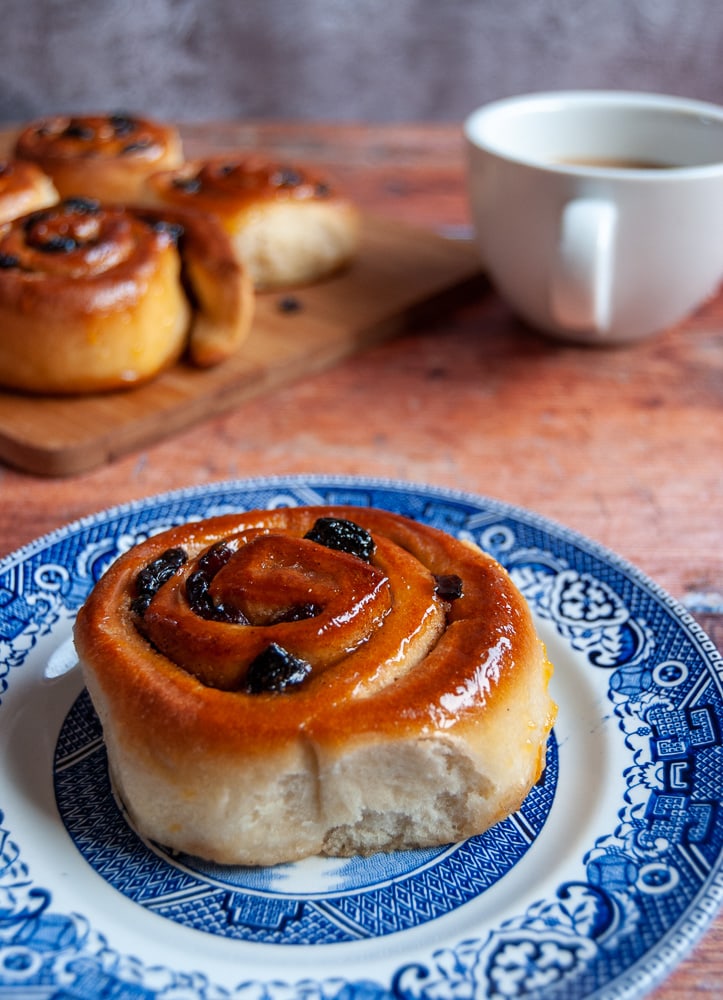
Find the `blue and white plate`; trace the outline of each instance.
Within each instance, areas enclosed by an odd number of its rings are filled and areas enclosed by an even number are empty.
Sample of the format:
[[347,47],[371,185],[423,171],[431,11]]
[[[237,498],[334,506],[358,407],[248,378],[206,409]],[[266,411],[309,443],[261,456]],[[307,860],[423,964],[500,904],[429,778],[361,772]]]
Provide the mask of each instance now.
[[[106,511],[44,537],[0,562],[0,995],[73,1000],[471,1000],[640,997],[673,966],[706,927],[723,893],[723,831],[722,662],[713,645],[679,605],[631,566],[584,538],[524,510],[449,490],[386,481],[306,476],[235,482],[181,491]],[[138,837],[120,814],[108,786],[105,753],[97,719],[85,694],[70,639],[74,615],[95,581],[117,555],[154,531],[185,521],[240,509],[309,503],[371,505],[397,511],[478,543],[506,566],[529,602],[555,667],[553,693],[560,706],[544,776],[518,812],[481,837],[439,849],[357,859],[317,859],[265,869],[225,868],[170,854]]]

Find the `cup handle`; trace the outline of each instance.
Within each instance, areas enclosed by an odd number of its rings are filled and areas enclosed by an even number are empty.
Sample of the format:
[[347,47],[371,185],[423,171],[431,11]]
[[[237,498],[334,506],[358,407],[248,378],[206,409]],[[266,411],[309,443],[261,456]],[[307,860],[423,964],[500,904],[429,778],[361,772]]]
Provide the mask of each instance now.
[[614,204],[608,201],[592,198],[580,198],[567,203],[562,210],[557,257],[553,268],[551,294],[551,309],[554,320],[562,327],[577,332],[589,332],[604,336],[610,327],[612,309],[613,253],[617,214]]

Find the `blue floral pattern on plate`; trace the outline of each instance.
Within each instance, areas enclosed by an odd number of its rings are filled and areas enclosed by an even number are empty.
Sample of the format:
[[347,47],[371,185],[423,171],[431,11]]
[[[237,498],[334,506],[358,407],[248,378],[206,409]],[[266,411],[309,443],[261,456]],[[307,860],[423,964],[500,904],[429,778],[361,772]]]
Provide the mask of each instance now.
[[71,709],[62,728],[55,755],[55,796],[66,828],[88,863],[111,885],[139,904],[184,926],[233,939],[309,947],[392,934],[424,924],[468,902],[504,876],[525,854],[544,824],[553,801],[557,774],[555,739],[550,741],[546,771],[519,811],[482,836],[444,848],[376,855],[370,858],[317,859],[265,868],[226,867],[209,864],[197,858],[165,852],[160,845],[141,842],[124,820],[111,791],[100,724],[84,691]]
[[[169,494],[100,513],[39,540],[0,564],[0,994],[72,1000],[218,1000],[302,1000],[470,1000],[477,997],[551,1000],[639,996],[652,986],[699,936],[723,894],[721,791],[723,784],[721,657],[699,627],[674,601],[627,563],[578,535],[522,509],[453,491],[404,483],[329,477],[297,477],[223,483]],[[142,842],[124,822],[110,796],[99,727],[75,669],[70,628],[76,610],[107,564],[140,539],[172,524],[237,509],[301,503],[347,503],[390,508],[476,542],[505,564],[529,602],[556,666],[555,693],[561,706],[545,779],[515,816],[483,837],[435,851],[318,868],[302,865],[255,871],[216,870]]]

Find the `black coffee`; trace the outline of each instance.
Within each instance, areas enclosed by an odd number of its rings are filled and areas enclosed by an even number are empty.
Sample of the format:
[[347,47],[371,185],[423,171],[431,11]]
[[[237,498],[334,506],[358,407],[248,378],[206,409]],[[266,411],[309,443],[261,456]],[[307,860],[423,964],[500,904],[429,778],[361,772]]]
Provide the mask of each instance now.
[[611,169],[640,170],[660,170],[673,169],[680,165],[643,159],[615,157],[606,158],[600,157],[566,157],[556,160],[560,163],[567,165]]

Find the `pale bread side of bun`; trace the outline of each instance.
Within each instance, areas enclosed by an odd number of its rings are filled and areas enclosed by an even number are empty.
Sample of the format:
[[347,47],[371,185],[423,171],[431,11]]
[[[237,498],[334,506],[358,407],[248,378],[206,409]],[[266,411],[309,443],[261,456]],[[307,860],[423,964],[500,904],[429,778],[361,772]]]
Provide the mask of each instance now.
[[239,259],[249,272],[257,290],[275,290],[310,284],[326,279],[350,264],[358,251],[361,226],[360,212],[353,202],[331,190],[326,183],[297,168],[281,166],[257,156],[243,157],[239,156],[187,162],[176,170],[160,171],[148,178],[143,199],[150,205],[181,207],[213,215],[218,219],[231,239]]
[[296,202],[263,203],[237,216],[227,228],[238,257],[247,267],[258,290],[272,290],[312,284],[331,276],[351,263],[358,249],[360,224],[358,211],[351,203],[338,201],[302,201]]
[[129,739],[114,719],[112,704],[84,661],[88,687],[103,724],[114,789],[133,826],[151,841],[223,864],[272,865],[313,855],[348,856],[426,847],[460,840],[484,831],[519,807],[543,769],[545,739],[549,729],[551,709],[546,686],[551,670],[539,646],[519,669],[519,684],[463,731],[447,735],[441,732],[407,737],[352,740],[343,749],[318,746],[306,739],[265,754],[201,753],[191,740],[166,748]]

